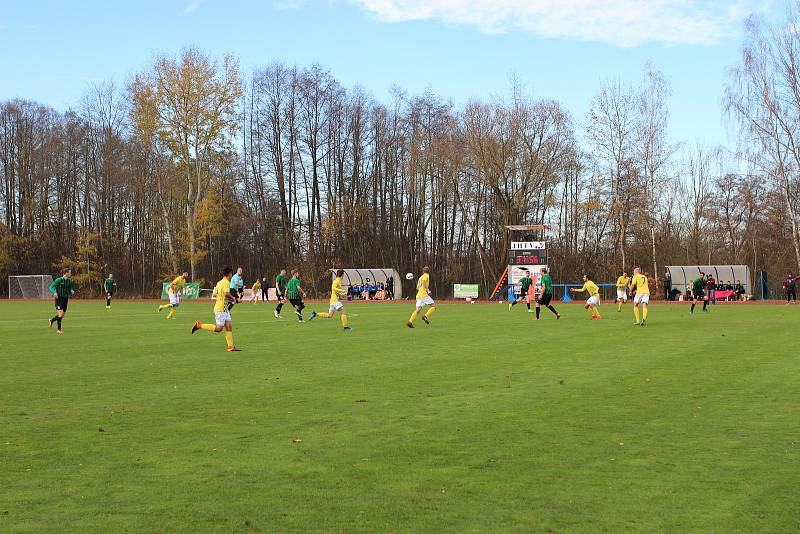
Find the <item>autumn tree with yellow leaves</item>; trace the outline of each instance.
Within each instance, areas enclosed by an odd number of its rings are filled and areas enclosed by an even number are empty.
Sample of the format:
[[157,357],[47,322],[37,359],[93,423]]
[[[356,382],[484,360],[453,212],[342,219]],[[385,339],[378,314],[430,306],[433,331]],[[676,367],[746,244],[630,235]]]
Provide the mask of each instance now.
[[[157,59],[151,69],[137,74],[129,87],[132,102],[131,117],[138,133],[148,137],[147,145],[164,151],[171,161],[171,171],[163,182],[158,176],[157,191],[162,198],[162,206],[168,205],[165,197],[177,191],[185,200],[182,207],[185,225],[186,256],[189,262],[192,280],[196,277],[196,267],[204,252],[198,248],[199,238],[197,228],[200,209],[213,177],[214,160],[222,153],[230,150],[237,127],[237,105],[242,95],[242,85],[239,74],[238,61],[232,56],[225,56],[220,66],[196,48],[188,48],[176,59],[164,56]],[[174,247],[174,234],[170,239],[170,248]]]

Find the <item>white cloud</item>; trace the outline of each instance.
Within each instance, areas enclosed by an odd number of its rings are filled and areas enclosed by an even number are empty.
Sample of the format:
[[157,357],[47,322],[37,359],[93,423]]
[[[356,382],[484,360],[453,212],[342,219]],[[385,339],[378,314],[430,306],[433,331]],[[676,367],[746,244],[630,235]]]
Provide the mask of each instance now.
[[184,6],[183,11],[184,14],[188,14],[191,13],[197,9],[199,5],[199,2],[193,2]]
[[471,26],[490,34],[516,30],[528,31],[544,38],[559,38],[601,42],[623,47],[632,47],[648,43],[677,44],[712,44],[739,33],[742,21],[752,12],[765,11],[770,0],[491,0],[351,0],[384,21],[395,22],[418,20],[438,20],[450,24]]

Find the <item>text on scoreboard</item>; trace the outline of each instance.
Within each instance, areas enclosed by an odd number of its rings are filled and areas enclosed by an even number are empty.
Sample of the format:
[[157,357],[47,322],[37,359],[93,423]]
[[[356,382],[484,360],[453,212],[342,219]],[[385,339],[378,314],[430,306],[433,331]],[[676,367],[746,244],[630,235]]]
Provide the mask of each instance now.
[[547,255],[545,242],[539,241],[525,241],[523,242],[512,242],[508,256],[508,265],[547,265]]

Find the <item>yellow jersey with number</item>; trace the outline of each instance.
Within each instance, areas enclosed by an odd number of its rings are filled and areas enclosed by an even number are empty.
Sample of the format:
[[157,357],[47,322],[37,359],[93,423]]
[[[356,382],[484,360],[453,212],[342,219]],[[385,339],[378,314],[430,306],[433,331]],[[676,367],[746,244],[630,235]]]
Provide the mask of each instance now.
[[171,294],[179,293],[184,287],[186,283],[185,279],[182,275],[177,277],[172,281],[167,290],[168,293]]
[[429,280],[430,278],[428,272],[419,277],[417,284],[417,293],[416,298],[421,299],[429,296],[428,287],[429,289]]
[[631,285],[636,287],[636,294],[641,295],[650,295],[648,280],[646,276],[641,274],[636,274],[638,275],[634,275],[632,280]]
[[341,297],[347,294],[347,291],[342,288],[342,280],[338,277],[332,282],[331,291],[330,303],[334,303],[339,302]]
[[624,276],[619,276],[616,282],[616,288],[622,290],[626,290],[629,286],[631,278]]
[[215,285],[214,293],[216,300],[214,308],[214,312],[222,312],[226,310],[226,297],[230,292],[231,286],[230,282],[227,278],[223,278]]

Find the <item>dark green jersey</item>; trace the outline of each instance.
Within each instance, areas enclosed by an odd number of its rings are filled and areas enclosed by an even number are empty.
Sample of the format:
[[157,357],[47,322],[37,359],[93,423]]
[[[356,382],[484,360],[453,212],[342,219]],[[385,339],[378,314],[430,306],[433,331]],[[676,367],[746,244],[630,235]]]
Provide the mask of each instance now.
[[110,279],[105,279],[104,282],[104,287],[106,292],[113,292],[115,288],[116,284],[116,280],[112,278]]
[[698,293],[702,293],[704,289],[705,285],[704,281],[699,278],[698,278],[693,281],[692,288],[693,293],[697,294]]
[[287,280],[285,275],[278,274],[275,279],[275,286],[278,294],[284,294],[286,290],[287,284]]
[[299,299],[301,298],[299,290],[300,286],[300,280],[296,277],[292,277],[286,285],[286,297],[291,300],[292,299]]
[[532,285],[533,281],[529,276],[523,276],[519,281],[519,283],[523,292],[527,292],[531,285]]
[[56,294],[60,297],[65,297],[67,298],[71,296],[73,289],[73,283],[70,278],[58,277],[52,283],[49,288],[50,292]]
[[545,274],[541,276],[540,281],[543,288],[543,292],[552,294],[552,280],[549,274]]

